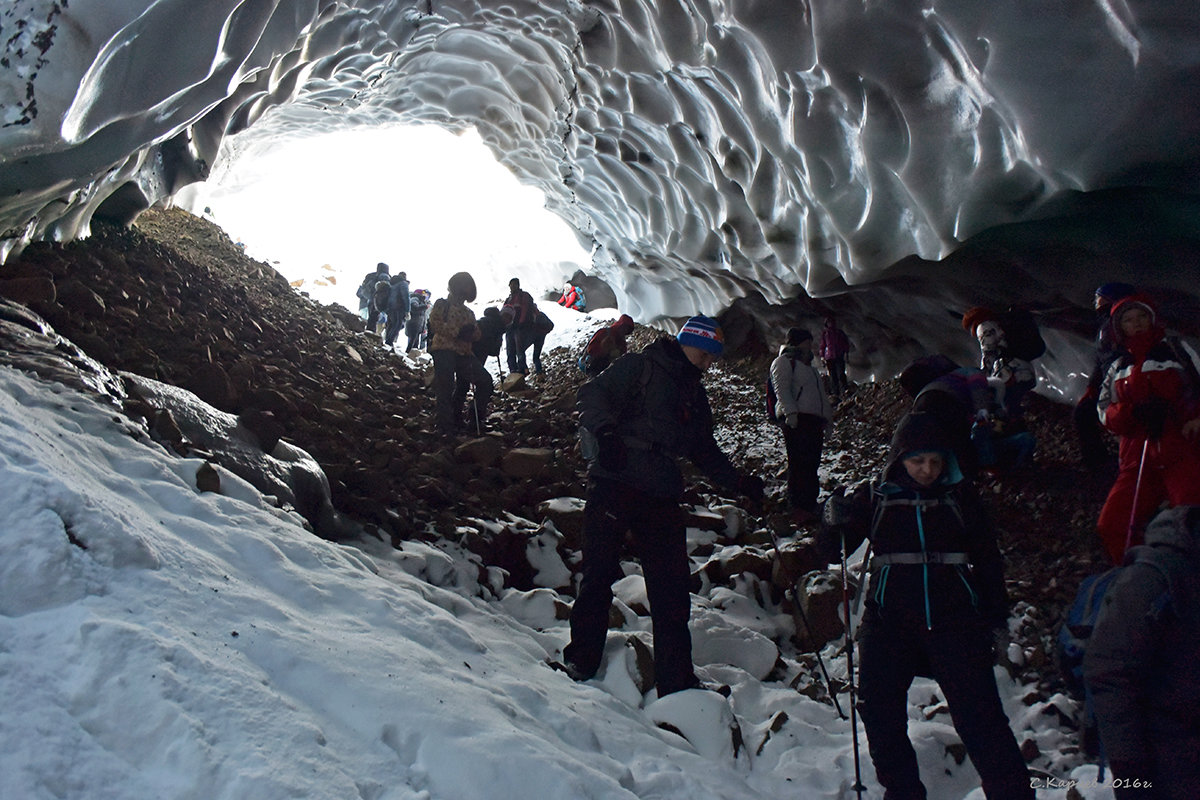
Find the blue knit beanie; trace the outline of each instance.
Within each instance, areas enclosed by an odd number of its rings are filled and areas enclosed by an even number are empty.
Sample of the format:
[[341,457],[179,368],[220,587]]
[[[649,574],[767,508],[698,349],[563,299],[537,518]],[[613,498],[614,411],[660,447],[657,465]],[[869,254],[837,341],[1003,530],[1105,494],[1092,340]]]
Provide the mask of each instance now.
[[702,315],[691,317],[676,336],[680,345],[694,347],[717,356],[722,355],[724,338],[722,330],[716,320]]

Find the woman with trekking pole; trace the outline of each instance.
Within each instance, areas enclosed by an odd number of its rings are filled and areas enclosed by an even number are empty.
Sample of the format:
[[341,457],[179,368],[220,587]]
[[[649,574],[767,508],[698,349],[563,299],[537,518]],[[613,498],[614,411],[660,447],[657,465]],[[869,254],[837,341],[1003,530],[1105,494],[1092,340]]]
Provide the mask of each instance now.
[[1114,304],[1111,316],[1115,341],[1120,354],[1107,372],[1096,404],[1101,423],[1119,437],[1119,472],[1098,518],[1097,531],[1113,564],[1121,564],[1128,547],[1142,543],[1145,526],[1165,500],[1169,507],[1200,504],[1200,377],[1186,350],[1167,337],[1149,297],[1136,293]]
[[[861,485],[848,496],[840,487],[826,503],[817,545],[829,562],[842,558],[845,587],[845,559],[869,537],[874,555],[869,560],[865,611],[857,631],[858,707],[878,781],[884,787],[886,800],[921,800],[927,796],[919,774],[918,761],[907,731],[909,686],[917,675],[937,680],[956,729],[977,772],[988,800],[1032,800],[1034,796],[1027,769],[1002,707],[993,672],[993,640],[1007,633],[1008,601],[996,536],[974,488],[962,479],[950,438],[931,415],[917,412],[907,415],[896,428],[883,476],[871,485]],[[848,628],[850,624],[849,591],[844,590]],[[848,667],[854,662],[848,641]]]

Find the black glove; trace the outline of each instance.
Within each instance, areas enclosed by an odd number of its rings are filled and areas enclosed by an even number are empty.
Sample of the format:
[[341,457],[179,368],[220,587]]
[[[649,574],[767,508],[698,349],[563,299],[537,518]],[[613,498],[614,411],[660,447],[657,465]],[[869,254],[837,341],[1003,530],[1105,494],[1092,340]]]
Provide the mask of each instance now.
[[756,504],[761,504],[764,498],[765,488],[764,481],[759,477],[755,475],[742,475],[737,478],[736,491]]
[[1156,440],[1161,438],[1170,409],[1170,402],[1160,397],[1151,397],[1150,399],[1135,405],[1132,411],[1132,416],[1146,431],[1148,438]]
[[604,469],[612,471],[620,471],[626,466],[628,459],[626,446],[621,436],[611,430],[607,430],[597,435],[598,454],[597,458],[599,463]]
[[844,526],[852,522],[853,516],[852,503],[850,498],[846,496],[844,487],[838,485],[824,503],[823,518],[825,523],[832,527]]
[[462,326],[459,331],[456,338],[459,340],[469,341],[474,339],[476,326],[473,322]]

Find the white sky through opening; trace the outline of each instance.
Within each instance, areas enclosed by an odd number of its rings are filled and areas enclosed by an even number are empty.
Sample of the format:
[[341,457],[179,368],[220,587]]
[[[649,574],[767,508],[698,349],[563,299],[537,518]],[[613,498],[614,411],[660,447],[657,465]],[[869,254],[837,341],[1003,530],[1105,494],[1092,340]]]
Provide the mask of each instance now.
[[459,135],[433,125],[357,129],[274,143],[266,152],[257,149],[214,171],[215,179],[187,190],[176,202],[198,214],[209,208],[213,219],[254,258],[267,261],[316,300],[357,309],[355,291],[361,278],[381,260],[407,273],[412,287],[430,289],[435,297],[443,296],[448,276],[463,269],[475,276],[482,303],[505,297],[509,277],[522,277],[522,285],[536,295],[559,288],[576,267],[587,270],[591,259],[566,223],[544,207],[544,197],[538,189],[524,185],[490,153],[473,128]]

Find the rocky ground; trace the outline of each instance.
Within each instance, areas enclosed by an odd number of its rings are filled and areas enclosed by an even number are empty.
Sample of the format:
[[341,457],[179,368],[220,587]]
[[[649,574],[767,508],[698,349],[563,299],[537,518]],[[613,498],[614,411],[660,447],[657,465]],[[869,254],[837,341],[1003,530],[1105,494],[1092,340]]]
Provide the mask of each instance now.
[[[352,312],[311,302],[268,266],[246,257],[218,227],[178,210],[143,214],[133,229],[108,228],[96,222],[91,238],[63,245],[38,243],[0,268],[0,291],[36,310],[60,332],[110,368],[134,372],[188,388],[212,405],[250,420],[266,439],[281,436],[311,453],[329,476],[335,507],[391,541],[452,534],[462,517],[503,518],[506,512],[533,520],[542,501],[583,495],[583,466],[575,446],[574,395],[581,377],[573,364],[574,354],[560,347],[543,355],[548,372],[497,392],[486,444],[436,435],[427,365],[386,352]],[[1059,686],[1050,662],[1050,640],[1080,578],[1104,566],[1092,526],[1112,476],[1092,475],[1079,468],[1068,408],[1034,396],[1030,416],[1038,440],[1037,465],[1025,473],[989,479],[981,487],[1001,531],[1011,589],[1024,628],[1018,634],[1029,655],[1021,669],[1048,694]],[[869,478],[878,470],[892,427],[908,405],[896,382],[860,386],[840,404],[826,450],[831,474],[843,482]],[[724,362],[710,389],[723,428],[737,441],[774,434],[761,420],[761,384],[767,362],[762,358]],[[793,531],[778,507],[780,463],[752,447],[737,447],[734,456],[740,467],[765,475],[773,492],[764,509],[751,509],[752,526],[786,536]],[[632,339],[635,348],[653,339],[654,331],[639,329]]]

